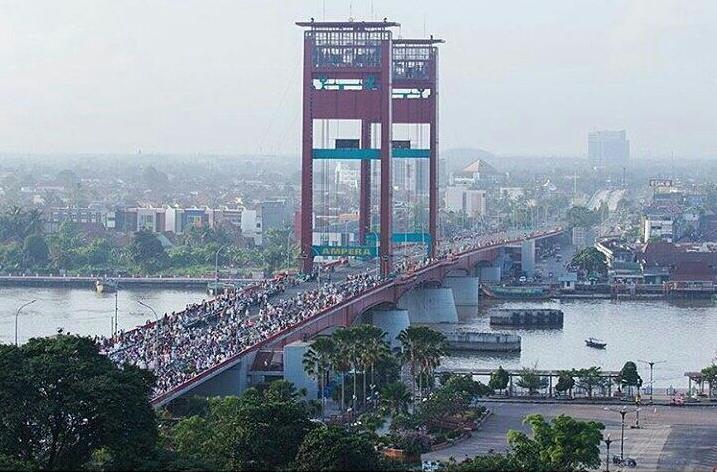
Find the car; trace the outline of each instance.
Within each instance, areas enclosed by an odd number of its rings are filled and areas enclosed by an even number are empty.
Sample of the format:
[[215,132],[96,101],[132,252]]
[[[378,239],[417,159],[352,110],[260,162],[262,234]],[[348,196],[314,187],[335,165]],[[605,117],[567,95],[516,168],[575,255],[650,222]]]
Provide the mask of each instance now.
[[521,283],[526,283],[527,281],[527,280],[526,276],[520,276],[519,281]]

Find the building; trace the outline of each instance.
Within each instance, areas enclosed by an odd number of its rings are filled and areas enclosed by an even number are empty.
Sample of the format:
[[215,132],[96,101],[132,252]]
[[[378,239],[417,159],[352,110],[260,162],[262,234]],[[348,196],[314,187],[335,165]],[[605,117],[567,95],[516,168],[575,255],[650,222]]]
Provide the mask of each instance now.
[[670,242],[677,242],[682,236],[684,231],[683,210],[682,206],[671,204],[665,205],[653,205],[644,210],[641,220],[641,234],[643,243],[656,240]]
[[629,160],[630,152],[630,144],[626,137],[626,130],[614,131],[610,131],[604,130],[592,132],[588,134],[588,154],[590,161],[597,165],[625,164]]
[[105,229],[109,223],[114,228],[114,212],[111,212],[111,216],[108,220],[108,213],[105,209],[91,208],[74,208],[66,207],[64,208],[52,208],[47,211],[44,224],[45,230],[49,233],[57,232],[62,224],[68,222],[76,225],[84,231],[96,231]]
[[595,244],[596,235],[592,228],[586,227],[574,227],[572,230],[572,243],[575,247],[576,251],[579,251],[586,248],[591,247]]
[[486,195],[486,191],[469,189],[462,186],[450,186],[446,188],[445,197],[446,211],[461,212],[473,218],[479,218],[483,216],[487,213]]
[[479,186],[496,184],[501,179],[501,174],[491,165],[484,160],[480,159],[467,166],[459,172],[454,173],[452,176],[451,183],[455,185],[464,185]]

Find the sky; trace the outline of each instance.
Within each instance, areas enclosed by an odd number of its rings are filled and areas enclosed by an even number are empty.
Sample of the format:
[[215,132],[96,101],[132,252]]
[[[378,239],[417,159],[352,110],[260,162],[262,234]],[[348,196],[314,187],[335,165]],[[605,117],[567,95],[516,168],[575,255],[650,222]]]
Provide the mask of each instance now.
[[387,17],[403,24],[397,33],[405,37],[437,36],[445,40],[440,52],[440,148],[478,147],[502,155],[542,155],[585,156],[588,131],[600,129],[627,129],[634,157],[717,157],[717,1],[619,0],[441,0],[0,0],[0,152],[42,154],[103,153],[233,154],[299,154],[301,30],[293,24],[298,20],[380,19]]

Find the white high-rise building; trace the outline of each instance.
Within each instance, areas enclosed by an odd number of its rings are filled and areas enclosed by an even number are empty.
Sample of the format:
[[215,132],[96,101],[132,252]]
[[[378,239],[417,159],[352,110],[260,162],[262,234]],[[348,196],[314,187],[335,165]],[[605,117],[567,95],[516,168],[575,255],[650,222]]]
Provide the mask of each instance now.
[[590,160],[595,164],[600,165],[623,164],[629,160],[630,152],[630,142],[626,139],[626,130],[614,131],[610,131],[605,130],[592,132],[588,134],[588,155]]

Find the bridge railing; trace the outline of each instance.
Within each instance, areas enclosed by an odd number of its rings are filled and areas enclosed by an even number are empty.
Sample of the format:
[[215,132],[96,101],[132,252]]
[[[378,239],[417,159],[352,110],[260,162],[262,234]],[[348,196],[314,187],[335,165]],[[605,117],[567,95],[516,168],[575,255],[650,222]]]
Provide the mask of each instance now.
[[[254,344],[245,348],[239,352],[214,366],[205,370],[152,399],[152,405],[160,406],[168,402],[194,387],[203,380],[221,372],[237,363],[243,356],[260,349],[266,345],[278,340],[316,320],[357,301],[362,298],[369,296],[394,284],[401,279],[393,278],[384,281],[378,285],[343,300],[339,303],[325,308],[309,317],[298,322],[292,326],[281,330]],[[451,260],[474,252],[496,248],[530,239],[556,235],[563,232],[561,226],[550,230],[536,232],[516,239],[492,243],[485,246],[468,249],[450,256]],[[403,276],[420,275],[433,269],[434,266],[450,263],[449,258],[443,258]]]

